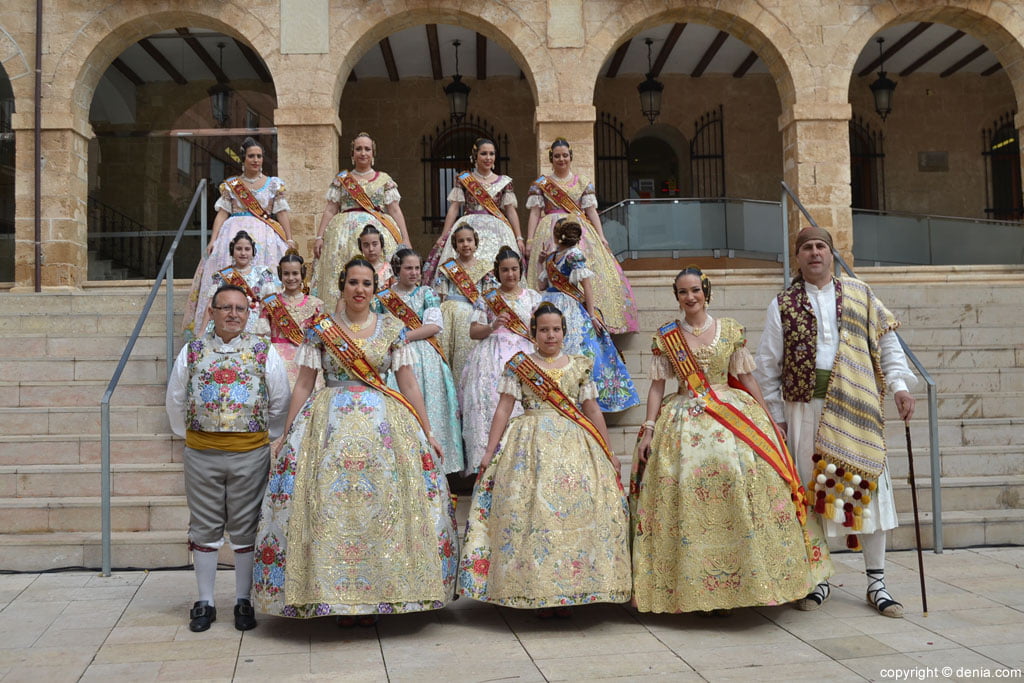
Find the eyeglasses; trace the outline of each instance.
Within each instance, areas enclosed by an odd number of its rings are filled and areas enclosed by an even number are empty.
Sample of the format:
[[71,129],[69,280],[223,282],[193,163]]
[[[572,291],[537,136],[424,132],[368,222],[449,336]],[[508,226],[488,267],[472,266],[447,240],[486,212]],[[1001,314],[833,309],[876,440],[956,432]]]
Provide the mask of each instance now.
[[212,309],[227,312],[234,312],[237,314],[241,314],[247,312],[249,309],[245,306],[233,306],[229,305],[217,306],[211,306]]

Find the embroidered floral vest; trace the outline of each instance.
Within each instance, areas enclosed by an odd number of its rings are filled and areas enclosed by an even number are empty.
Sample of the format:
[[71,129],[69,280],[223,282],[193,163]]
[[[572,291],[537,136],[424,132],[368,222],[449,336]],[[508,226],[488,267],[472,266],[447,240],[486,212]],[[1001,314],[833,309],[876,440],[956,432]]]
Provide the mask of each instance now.
[[208,334],[189,343],[187,357],[189,384],[185,423],[188,430],[214,433],[263,432],[268,430],[268,393],[265,381],[268,343],[264,338],[244,333],[236,348],[218,347],[212,334]]
[[[784,400],[791,402],[808,402],[812,399],[815,383],[817,329],[816,318],[805,288],[804,280],[798,280],[788,289],[780,293],[777,298],[783,335],[782,390]],[[842,312],[842,282],[837,278],[833,278],[835,290],[837,330],[841,326]]]

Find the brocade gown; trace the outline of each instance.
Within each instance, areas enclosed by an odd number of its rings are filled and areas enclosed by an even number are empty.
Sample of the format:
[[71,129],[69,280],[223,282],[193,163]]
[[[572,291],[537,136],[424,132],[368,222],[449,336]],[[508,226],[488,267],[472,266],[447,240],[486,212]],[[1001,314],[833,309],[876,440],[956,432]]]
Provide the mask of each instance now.
[[[254,240],[254,253],[251,263],[252,267],[265,266],[275,272],[280,260],[289,247],[269,225],[252,215],[241,203],[226,184],[231,178],[220,184],[220,197],[214,205],[216,211],[224,210],[230,215],[221,226],[211,253],[202,257],[193,279],[183,322],[186,339],[194,338],[195,329],[202,321],[212,293],[209,287],[214,275],[233,264],[233,257],[230,251],[230,243],[239,231],[245,230]],[[277,177],[268,176],[262,187],[256,188],[243,181],[243,185],[250,189],[264,210],[273,215],[277,212],[290,210],[284,181]],[[264,292],[263,297],[271,292]]]
[[[323,370],[328,385],[305,401],[272,464],[256,539],[253,602],[259,612],[289,617],[402,613],[442,608],[453,597],[458,560],[458,542],[449,490],[418,421],[403,404],[351,377],[310,331],[298,355],[297,364]],[[410,364],[401,321],[389,315],[379,315],[372,336],[358,342],[368,360],[382,376],[391,367]]]
[[[475,486],[460,565],[460,593],[475,599],[518,608],[540,608],[604,602],[623,603],[630,598],[629,510],[614,468],[597,441],[581,427],[542,400],[510,369],[505,370],[498,390],[520,400],[526,412],[510,421],[494,457]],[[592,360],[573,354],[564,369],[543,368],[570,400],[580,403],[598,394],[591,378]]]
[[[437,269],[432,287],[442,300],[441,307],[443,322],[443,328],[438,337],[448,359],[454,379],[460,378],[470,353],[478,342],[469,337],[470,320],[473,312],[473,305],[448,278],[441,269]],[[500,286],[491,271],[492,263],[477,259],[467,274],[474,283],[478,295],[482,295],[485,291]]]
[[[638,331],[638,312],[631,285],[616,258],[585,221],[580,221],[584,232],[578,246],[585,256],[588,264],[594,275],[592,282],[596,306],[601,309],[609,331],[614,334]],[[529,286],[538,287],[541,270],[540,253],[545,247],[550,251],[553,244],[553,226],[558,220],[567,216],[566,210],[550,201],[535,182],[530,188],[526,204],[527,209],[542,207],[543,214],[530,241],[530,258],[527,271]],[[546,176],[555,181],[575,202],[582,209],[598,206],[593,183],[583,176],[573,174],[570,179],[560,180],[553,175]]]
[[[799,523],[789,486],[762,457],[707,413],[684,386],[681,393],[667,394],[655,425],[650,453],[636,502],[633,550],[633,595],[640,612],[688,612],[785,603],[806,596],[815,585],[833,573],[826,540],[810,514],[806,528]],[[714,342],[691,350],[719,399],[738,408],[774,440],[774,431],[766,413],[749,393],[727,386],[727,375],[753,372],[754,360],[746,349],[744,329],[734,319],[717,319]],[[651,381],[676,378],[669,363],[655,343],[650,372]]]

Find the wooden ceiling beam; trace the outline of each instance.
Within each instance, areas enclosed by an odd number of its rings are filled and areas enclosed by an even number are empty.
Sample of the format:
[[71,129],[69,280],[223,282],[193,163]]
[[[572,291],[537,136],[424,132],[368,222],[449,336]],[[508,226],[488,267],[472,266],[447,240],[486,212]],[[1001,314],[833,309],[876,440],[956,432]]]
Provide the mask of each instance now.
[[921,22],[894,43],[888,48],[884,50],[881,56],[877,57],[858,73],[858,76],[862,77],[867,75],[880,65],[885,59],[889,59],[928,28],[932,26],[932,22]]
[[700,77],[705,71],[724,43],[728,39],[729,35],[726,31],[719,31],[718,35],[714,39],[691,74],[691,77],[696,78]]
[[272,83],[273,79],[268,69],[261,59],[252,48],[237,39],[232,39],[260,80],[265,83]]
[[172,80],[180,85],[185,85],[189,82],[148,39],[145,38],[138,41],[138,45],[169,75]]
[[937,45],[927,52],[898,74],[902,77],[908,76],[944,51],[958,40],[966,35],[963,31],[957,30]]
[[617,48],[612,58],[605,76],[609,78],[617,77],[618,71],[631,44],[632,39],[627,39],[624,43]]
[[380,48],[390,81],[395,82],[399,81],[399,75],[393,51],[388,37],[384,37],[379,43]]
[[657,77],[662,70],[682,33],[686,26],[686,23],[675,23],[666,38],[651,68],[651,73],[653,77]]
[[750,52],[736,70],[731,74],[736,78],[742,78],[757,60],[758,56],[755,51],[751,50]]
[[953,74],[988,51],[987,46],[981,45],[970,53],[961,59],[941,73],[940,77],[944,78]]
[[981,72],[981,76],[987,77],[997,72],[1002,69],[1001,63],[998,62]]
[[145,81],[119,57],[113,60],[112,65],[114,67],[123,75],[137,87],[144,85]]
[[220,83],[228,83],[228,78],[219,64],[209,53],[198,40],[186,27],[178,27],[175,30],[184,40],[196,55],[204,64],[214,77]]
[[425,27],[427,37],[433,80],[443,80],[443,74],[441,58],[440,54],[438,32],[436,24],[426,24]]
[[478,80],[485,80],[487,76],[487,38],[480,33],[476,33],[476,68]]

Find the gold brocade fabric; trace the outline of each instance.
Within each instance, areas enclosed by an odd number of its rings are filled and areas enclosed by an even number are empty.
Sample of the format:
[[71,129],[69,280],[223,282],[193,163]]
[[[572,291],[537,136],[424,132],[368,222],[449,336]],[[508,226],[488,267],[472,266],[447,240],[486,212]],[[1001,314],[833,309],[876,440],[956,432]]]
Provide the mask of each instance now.
[[[296,418],[277,457],[273,460],[256,541],[256,561],[253,600],[259,612],[302,618],[336,614],[398,613],[441,608],[453,595],[458,554],[454,515],[445,478],[439,472],[416,418],[400,403],[348,377],[333,356],[325,352],[320,357],[329,386],[309,398]],[[402,324],[394,317],[381,315],[374,334],[362,344],[365,355],[382,373],[388,367],[392,346],[400,343]]]
[[[804,597],[814,586],[832,573],[827,544],[816,522],[808,521],[807,535],[797,519],[787,483],[765,461],[706,412],[695,398],[676,393],[666,397],[656,422],[650,454],[639,490],[634,528],[633,563],[634,598],[640,611],[680,612],[778,604]],[[694,348],[693,353],[720,399],[741,409],[766,434],[774,433],[767,416],[750,394],[726,385],[731,356],[745,345],[742,329],[733,319],[722,319],[718,336],[712,345]],[[656,356],[652,362],[667,365],[666,359]],[[654,375],[667,371],[663,365]]]
[[[628,544],[628,510],[613,467],[598,444],[580,427],[537,398],[533,392],[506,369],[503,386],[512,378],[522,396],[524,414],[510,421],[497,452],[475,487],[459,572],[461,593],[476,599],[519,608],[534,608],[602,602],[622,603],[630,598],[630,562]],[[582,390],[597,395],[589,384],[592,361],[575,355],[556,381],[570,399],[577,400]]]

